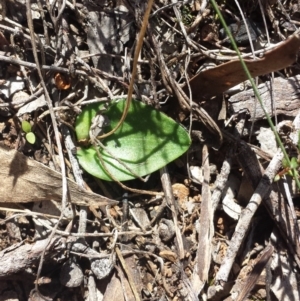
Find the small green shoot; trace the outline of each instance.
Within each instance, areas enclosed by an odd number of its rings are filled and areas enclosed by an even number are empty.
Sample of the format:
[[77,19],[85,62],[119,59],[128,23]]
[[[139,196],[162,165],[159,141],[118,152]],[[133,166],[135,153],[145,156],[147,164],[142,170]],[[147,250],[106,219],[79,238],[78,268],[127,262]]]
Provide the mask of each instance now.
[[32,130],[31,126],[29,122],[24,120],[21,124],[22,130],[26,133],[25,137],[28,143],[33,144],[34,144],[36,140],[36,136],[35,135],[31,130]]
[[297,158],[293,157],[291,159],[291,163],[290,168],[293,169],[297,169],[299,166],[299,162],[298,164]]
[[31,126],[29,122],[24,120],[25,121],[22,121],[21,127],[22,125],[22,130],[26,133],[32,132],[31,131]]
[[[292,157],[289,162],[285,159],[287,158],[283,158],[282,163],[283,169],[275,176],[274,181],[276,182],[281,179],[282,176],[288,175],[292,177],[299,177],[298,171],[297,171],[299,167],[299,161],[296,157]],[[298,154],[300,151],[299,146],[299,142],[298,145]],[[294,170],[294,173],[291,171]]]

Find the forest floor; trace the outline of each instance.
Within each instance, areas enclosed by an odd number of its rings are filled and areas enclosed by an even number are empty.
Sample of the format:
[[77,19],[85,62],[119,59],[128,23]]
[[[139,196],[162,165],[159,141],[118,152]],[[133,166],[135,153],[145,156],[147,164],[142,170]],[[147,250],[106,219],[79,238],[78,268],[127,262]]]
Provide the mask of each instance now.
[[[257,300],[300,300],[299,285],[300,252],[298,175],[300,116],[299,34],[300,12],[298,1],[239,1],[218,1],[219,8],[256,85],[265,109],[261,106],[212,2],[196,0],[185,1],[83,0],[0,0],[0,230],[0,300],[102,300],[106,301],[161,300],[224,300],[228,301]],[[281,139],[283,149],[279,148],[277,138]],[[271,128],[266,112],[275,126]]]

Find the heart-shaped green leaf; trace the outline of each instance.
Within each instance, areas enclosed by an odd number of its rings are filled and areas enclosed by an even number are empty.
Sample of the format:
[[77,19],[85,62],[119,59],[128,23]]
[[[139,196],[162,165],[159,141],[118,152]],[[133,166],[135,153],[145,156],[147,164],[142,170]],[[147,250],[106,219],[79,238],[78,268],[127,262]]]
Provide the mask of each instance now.
[[[167,116],[163,113],[138,101],[133,100],[125,120],[120,128],[113,134],[102,141],[106,148],[116,157],[124,163],[139,176],[143,176],[151,173],[171,162],[187,151],[191,142],[189,135],[183,127]],[[137,178],[109,154],[104,150],[99,147],[100,152],[105,163],[105,168],[101,164],[98,158],[96,151],[90,144],[87,148],[80,148],[77,152],[77,156],[80,164],[87,172],[96,177],[109,181],[113,180],[108,175],[104,168],[108,169],[112,175],[120,181],[124,181]],[[76,121],[76,132],[78,141],[85,141],[89,139],[89,132],[92,120],[101,107],[93,105],[85,108]],[[110,107],[104,114],[110,119],[110,125],[104,130],[107,132],[114,128],[121,118],[125,105],[125,100],[121,100]]]

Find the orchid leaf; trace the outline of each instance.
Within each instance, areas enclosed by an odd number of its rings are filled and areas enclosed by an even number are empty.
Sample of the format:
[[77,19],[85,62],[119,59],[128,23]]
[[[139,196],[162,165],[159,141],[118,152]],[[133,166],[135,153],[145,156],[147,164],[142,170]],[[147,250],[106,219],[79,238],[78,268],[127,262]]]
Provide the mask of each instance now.
[[[177,158],[187,151],[191,142],[190,138],[186,130],[172,119],[163,113],[141,102],[132,100],[127,116],[122,125],[115,133],[101,141],[104,145],[112,154],[124,163],[139,176],[144,176],[153,172],[163,167]],[[107,168],[112,175],[120,181],[124,181],[136,178],[132,174],[113,157],[100,147],[99,148],[100,153],[105,163],[105,169],[101,164],[93,144],[86,147],[82,147],[77,151],[77,155],[80,165],[89,173],[94,176],[106,180],[113,181],[105,171]],[[78,141],[89,141],[89,132],[93,118],[102,107],[101,105],[92,105],[86,107],[77,119],[75,128]],[[104,130],[107,132],[113,129],[121,118],[126,102],[125,100],[121,100],[113,104],[104,114],[110,119],[110,125]]]

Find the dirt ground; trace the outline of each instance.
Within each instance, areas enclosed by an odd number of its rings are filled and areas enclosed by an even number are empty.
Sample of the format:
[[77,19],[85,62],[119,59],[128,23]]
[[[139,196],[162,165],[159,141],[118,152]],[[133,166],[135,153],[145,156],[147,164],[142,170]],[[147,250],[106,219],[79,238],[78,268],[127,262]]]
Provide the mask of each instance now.
[[[120,301],[143,300],[208,300],[213,301],[272,300],[300,300],[299,285],[300,250],[299,213],[299,160],[300,107],[299,36],[300,8],[298,1],[215,1],[190,0],[186,1],[86,0],[0,0],[0,296],[0,300],[58,300]],[[251,76],[247,77],[239,58],[243,58]],[[223,18],[228,27],[227,32],[222,25]],[[233,46],[230,37],[234,38],[237,48]],[[263,108],[257,95],[262,98]]]

